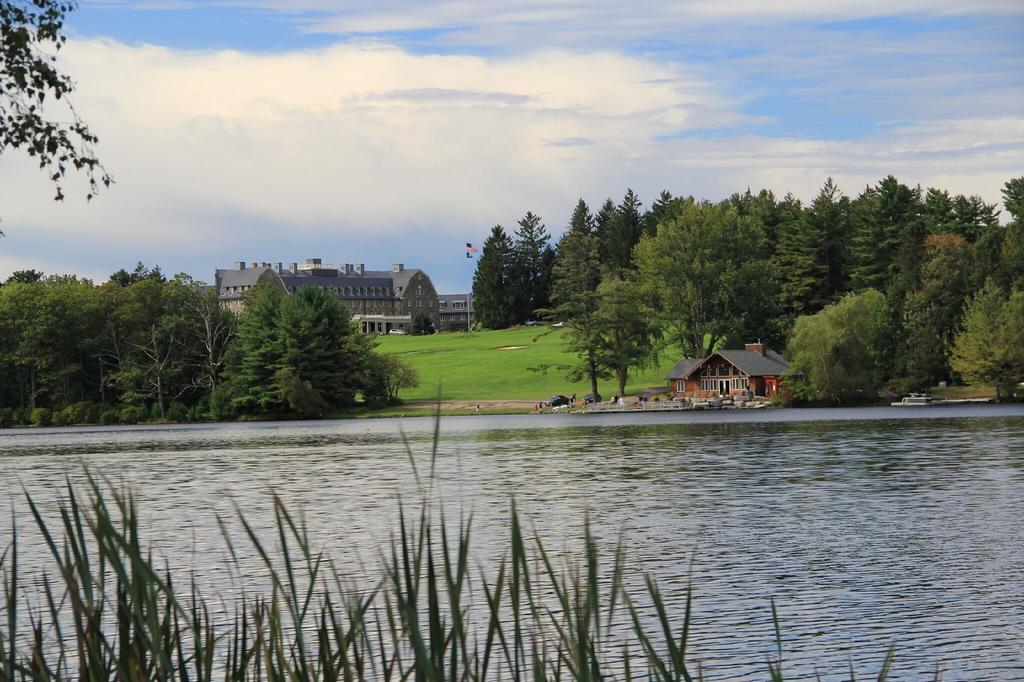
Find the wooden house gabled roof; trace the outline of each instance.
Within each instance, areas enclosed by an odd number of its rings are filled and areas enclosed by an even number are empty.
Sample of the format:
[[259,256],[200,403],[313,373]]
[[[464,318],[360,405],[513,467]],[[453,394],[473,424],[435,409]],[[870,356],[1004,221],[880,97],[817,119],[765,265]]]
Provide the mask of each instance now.
[[700,358],[683,358],[676,363],[666,378],[669,380],[675,380],[684,379],[692,373],[694,369],[701,365],[704,360]]
[[763,355],[755,351],[747,350],[720,350],[714,352],[706,358],[684,358],[678,361],[666,378],[671,381],[685,379],[690,377],[711,359],[717,356],[725,360],[750,377],[775,376],[780,376],[788,370],[789,364],[781,355],[771,350],[766,350]]
[[721,350],[716,353],[749,376],[780,376],[785,373],[789,366],[788,362],[779,354],[771,350],[766,350],[764,355],[754,351],[746,350]]

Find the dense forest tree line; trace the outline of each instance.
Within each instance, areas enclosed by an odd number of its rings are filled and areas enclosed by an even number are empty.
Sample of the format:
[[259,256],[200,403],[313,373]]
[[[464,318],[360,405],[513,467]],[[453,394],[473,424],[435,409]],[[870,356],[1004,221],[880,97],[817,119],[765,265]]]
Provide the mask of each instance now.
[[1011,179],[1003,188],[1003,203],[1011,220],[1001,225],[998,208],[977,196],[953,195],[943,189],[912,187],[889,175],[851,199],[829,178],[808,205],[789,193],[781,199],[768,190],[739,192],[718,203],[662,192],[647,211],[631,189],[618,204],[607,198],[595,215],[581,198],[551,256],[527,258],[525,253],[548,252],[547,231],[525,231],[541,221],[529,212],[512,238],[497,225],[486,242],[473,283],[478,319],[485,328],[502,328],[542,316],[566,323],[568,346],[581,360],[570,372],[571,379],[588,378],[596,395],[598,378],[616,377],[620,393],[630,369],[651,363],[659,350],[671,346],[694,358],[757,338],[789,353],[793,362],[788,394],[796,400],[842,402],[869,400],[886,386],[897,392],[926,388],[940,381],[986,383],[1010,389],[1024,377],[1024,335],[1018,320],[1024,289],[1024,178]]
[[72,276],[46,276],[33,270],[16,272],[0,286],[0,426],[24,424],[133,423],[151,420],[185,421],[269,416],[324,416],[354,406],[358,398],[371,405],[396,401],[400,389],[417,385],[415,373],[396,358],[375,353],[372,338],[359,334],[342,302],[317,288],[307,288],[290,297],[271,287],[256,287],[241,317],[221,307],[214,289],[181,274],[168,280],[159,269],[138,265],[132,272],[120,270],[101,286]]

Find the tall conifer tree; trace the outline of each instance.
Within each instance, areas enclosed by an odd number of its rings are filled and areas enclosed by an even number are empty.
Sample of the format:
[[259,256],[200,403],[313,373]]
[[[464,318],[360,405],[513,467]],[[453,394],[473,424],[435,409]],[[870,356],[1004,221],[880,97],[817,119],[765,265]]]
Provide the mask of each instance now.
[[607,259],[603,262],[612,272],[622,272],[632,268],[632,252],[644,231],[643,226],[642,203],[632,189],[628,189],[616,209],[606,232],[604,251]]
[[490,329],[506,328],[514,323],[515,285],[513,278],[513,244],[501,225],[495,225],[485,243],[473,278],[473,295],[476,318],[483,327]]
[[551,316],[566,324],[568,349],[580,356],[581,364],[570,371],[570,381],[585,377],[589,380],[592,394],[600,401],[597,380],[604,374],[599,360],[600,332],[597,317],[599,298],[597,291],[601,278],[601,268],[598,239],[594,231],[594,219],[586,203],[581,198],[575,208],[567,231],[559,242],[557,252],[558,256],[554,268],[555,281],[551,296],[554,307],[550,312]]
[[518,223],[513,246],[514,256],[514,263],[512,276],[514,289],[514,323],[521,323],[535,318],[535,311],[548,307],[551,282],[551,270],[554,260],[554,254],[549,244],[550,237],[540,217],[529,211]]

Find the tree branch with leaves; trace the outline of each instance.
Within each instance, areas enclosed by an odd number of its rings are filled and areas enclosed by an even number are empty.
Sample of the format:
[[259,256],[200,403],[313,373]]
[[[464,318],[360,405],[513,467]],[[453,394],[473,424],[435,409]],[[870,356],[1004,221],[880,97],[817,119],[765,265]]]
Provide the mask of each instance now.
[[75,86],[71,78],[58,69],[57,55],[67,41],[63,31],[66,14],[76,8],[76,2],[53,0],[0,0],[0,155],[9,148],[22,150],[38,160],[40,168],[46,171],[55,188],[55,201],[64,199],[63,185],[67,172],[72,169],[83,172],[88,182],[87,200],[96,195],[101,186],[109,186],[112,181],[93,150],[98,138],[81,118],[69,100]]

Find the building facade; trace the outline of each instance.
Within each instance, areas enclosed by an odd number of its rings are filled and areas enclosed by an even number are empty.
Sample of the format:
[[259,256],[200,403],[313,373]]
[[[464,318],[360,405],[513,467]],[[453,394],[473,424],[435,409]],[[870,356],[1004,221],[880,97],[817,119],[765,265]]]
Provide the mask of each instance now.
[[743,350],[719,350],[702,359],[692,358],[682,358],[667,376],[669,392],[692,398],[706,398],[736,396],[761,396],[769,398],[778,394],[782,376],[788,370],[789,364],[782,356],[759,343],[748,343]]
[[403,264],[393,264],[391,271],[369,271],[361,264],[328,265],[318,258],[311,258],[302,263],[292,263],[286,268],[283,263],[236,262],[233,269],[218,269],[215,274],[215,285],[222,305],[239,313],[243,310],[247,293],[258,284],[266,284],[292,294],[305,287],[318,287],[338,297],[346,306],[364,334],[386,334],[395,329],[410,332],[416,319],[427,318],[436,329],[441,323],[437,293],[428,275],[423,270],[406,268]]
[[462,294],[439,294],[439,305],[440,327],[441,331],[467,331],[471,328],[475,318],[472,298],[469,293]]

